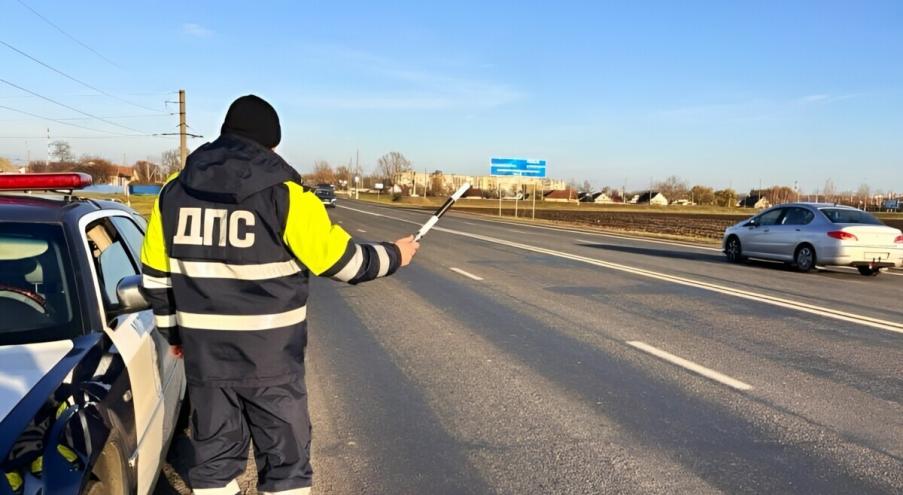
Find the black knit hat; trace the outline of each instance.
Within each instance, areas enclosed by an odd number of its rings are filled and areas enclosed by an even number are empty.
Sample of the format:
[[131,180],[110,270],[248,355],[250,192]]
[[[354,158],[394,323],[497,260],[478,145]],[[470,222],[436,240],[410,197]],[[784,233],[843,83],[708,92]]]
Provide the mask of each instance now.
[[237,99],[230,105],[221,129],[222,134],[232,133],[246,137],[268,148],[275,148],[281,140],[281,129],[278,116],[275,110],[268,102],[254,95],[246,95]]

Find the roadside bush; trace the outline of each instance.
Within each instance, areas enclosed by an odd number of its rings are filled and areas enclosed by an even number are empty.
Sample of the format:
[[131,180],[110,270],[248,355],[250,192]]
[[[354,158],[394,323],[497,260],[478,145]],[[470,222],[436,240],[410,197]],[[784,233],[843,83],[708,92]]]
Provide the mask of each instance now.
[[392,200],[393,202],[397,202],[401,200],[402,196],[402,193],[398,192],[394,192],[393,194],[392,192]]

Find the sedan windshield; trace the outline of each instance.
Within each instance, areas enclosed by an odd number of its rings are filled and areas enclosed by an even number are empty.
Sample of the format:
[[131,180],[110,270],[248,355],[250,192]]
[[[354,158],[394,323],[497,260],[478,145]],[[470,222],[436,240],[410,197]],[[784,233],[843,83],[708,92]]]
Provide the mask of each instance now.
[[81,325],[72,273],[66,262],[70,257],[67,252],[61,225],[14,223],[0,223],[0,316],[0,345],[41,342],[72,338],[80,334]]
[[868,213],[860,210],[836,208],[823,208],[819,210],[833,223],[838,224],[855,224],[878,225],[884,225],[879,219]]

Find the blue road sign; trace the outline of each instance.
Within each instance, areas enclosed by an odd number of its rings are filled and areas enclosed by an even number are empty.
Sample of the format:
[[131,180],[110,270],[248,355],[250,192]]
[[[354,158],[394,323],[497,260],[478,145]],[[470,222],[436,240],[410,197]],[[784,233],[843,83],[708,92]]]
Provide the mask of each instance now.
[[505,158],[491,158],[491,169],[490,174],[493,176],[516,176],[538,178],[546,178],[546,160],[536,160]]

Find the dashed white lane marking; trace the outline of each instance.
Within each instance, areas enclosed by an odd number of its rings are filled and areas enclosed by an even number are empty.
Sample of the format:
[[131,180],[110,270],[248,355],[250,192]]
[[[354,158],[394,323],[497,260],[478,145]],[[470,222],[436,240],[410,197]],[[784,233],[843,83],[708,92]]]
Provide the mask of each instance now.
[[523,231],[512,229],[506,229],[513,233],[527,235],[528,233]]
[[450,270],[454,272],[459,274],[477,281],[481,281],[485,280],[483,278],[458,268],[454,267],[449,267]]
[[642,351],[705,377],[736,389],[744,391],[750,390],[754,387],[746,383],[728,376],[719,372],[685,359],[662,350],[640,341],[626,341],[627,344]]
[[363,233],[367,233],[367,231],[363,229],[357,229],[357,232]]
[[[434,230],[496,244],[584,263],[627,273],[632,275],[655,279],[692,287],[770,305],[816,315],[837,320],[903,334],[903,323],[895,322],[847,312],[769,295],[691,279],[617,263],[605,261],[492,237],[434,226]],[[350,210],[387,218],[402,222],[418,225],[420,223],[405,219],[345,207]]]

